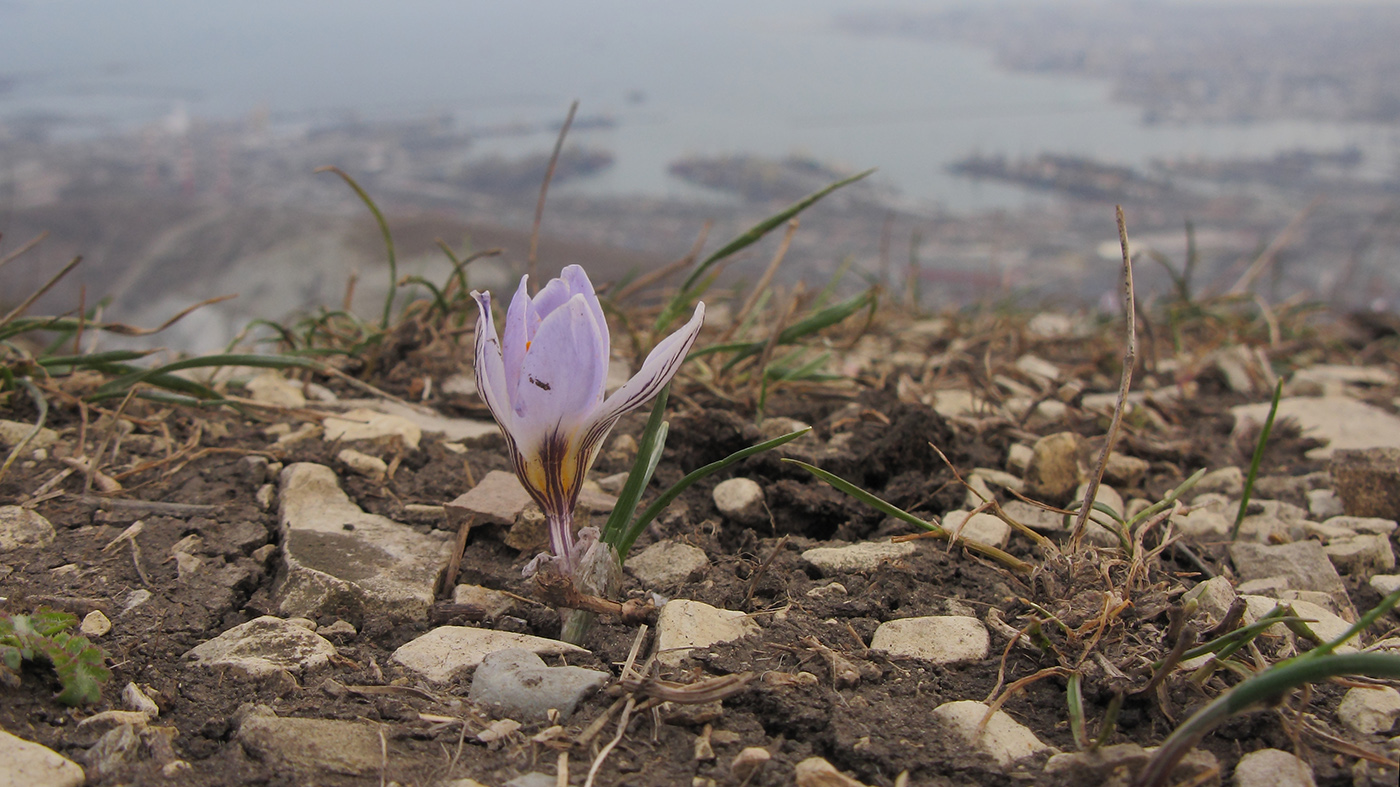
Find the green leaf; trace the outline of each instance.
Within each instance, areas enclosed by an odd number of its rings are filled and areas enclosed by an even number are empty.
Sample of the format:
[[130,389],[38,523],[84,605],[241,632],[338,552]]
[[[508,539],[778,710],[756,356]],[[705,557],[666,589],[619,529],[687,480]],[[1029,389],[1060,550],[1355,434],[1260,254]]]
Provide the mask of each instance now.
[[669,397],[670,387],[669,383],[658,393],[639,443],[638,453],[628,478],[618,496],[618,500],[602,531],[601,540],[618,550],[619,560],[624,560],[627,554],[617,547],[626,532],[626,526],[633,516],[642,494],[652,477],[664,449],[668,428],[667,423],[663,420],[665,407]]

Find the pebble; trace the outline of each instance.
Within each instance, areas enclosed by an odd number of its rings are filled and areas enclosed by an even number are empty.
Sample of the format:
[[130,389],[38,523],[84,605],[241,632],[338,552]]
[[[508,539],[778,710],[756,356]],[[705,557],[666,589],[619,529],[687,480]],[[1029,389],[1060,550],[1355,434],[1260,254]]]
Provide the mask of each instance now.
[[817,586],[807,590],[805,596],[816,599],[834,599],[846,597],[849,593],[847,588],[842,583],[833,581],[827,584]]
[[738,523],[748,525],[759,525],[768,521],[768,512],[765,504],[763,489],[758,483],[748,478],[737,477],[728,479],[718,484],[713,490],[712,497],[716,506],[724,516]]
[[1194,494],[1218,493],[1235,499],[1243,493],[1244,474],[1241,468],[1234,466],[1225,466],[1206,473],[1191,490]]
[[871,649],[885,651],[891,656],[923,659],[938,664],[954,664],[981,660],[988,655],[990,643],[986,627],[976,618],[964,616],[925,616],[886,621],[876,629],[870,644]]
[[1354,536],[1330,540],[1323,548],[1339,572],[1345,574],[1363,574],[1372,573],[1378,570],[1391,570],[1397,565],[1393,549],[1388,538],[1381,535],[1356,535]]
[[301,385],[288,380],[275,371],[267,371],[248,381],[245,385],[251,399],[258,402],[286,408],[301,408],[306,407],[307,401]]
[[1129,456],[1112,451],[1105,466],[1104,480],[1111,484],[1115,484],[1130,489],[1139,487],[1150,467],[1149,462],[1140,458]]
[[122,614],[129,612],[149,601],[152,596],[150,591],[143,588],[131,591],[127,596],[123,606]]
[[655,588],[668,588],[681,584],[708,565],[708,558],[704,550],[691,545],[669,540],[664,540],[652,544],[636,554],[628,556],[624,567],[644,586]]
[[1233,544],[1229,551],[1240,579],[1245,580],[1279,577],[1285,578],[1292,589],[1322,591],[1332,596],[1342,609],[1351,610],[1351,603],[1344,584],[1321,544],[1308,540],[1289,544],[1269,545],[1242,542]]
[[1344,514],[1344,508],[1340,497],[1331,489],[1315,489],[1305,493],[1309,513],[1314,519],[1323,520]]
[[273,761],[286,768],[323,778],[325,772],[350,775],[378,772],[382,762],[381,739],[377,725],[362,722],[301,718],[285,718],[255,712],[245,717],[239,727],[236,737],[244,749],[254,758]]
[[1044,774],[1054,777],[1052,783],[1075,787],[1083,785],[1127,784],[1127,777],[1133,776],[1144,767],[1150,756],[1139,744],[1125,743],[1100,747],[1086,751],[1058,753],[1050,757],[1044,768]]
[[434,581],[453,546],[450,535],[442,531],[424,532],[382,516],[365,512],[347,496],[331,468],[315,463],[294,463],[281,472],[281,569],[272,596],[283,615],[314,617],[345,614],[345,610],[391,620],[424,620],[434,599]]
[[1064,529],[1064,516],[1019,500],[1013,500],[1003,504],[1002,509],[1008,516],[1020,523],[1039,532],[1058,532]]
[[915,554],[916,548],[914,542],[862,542],[853,545],[838,547],[819,547],[807,550],[802,553],[802,559],[826,574],[873,571],[883,563]]
[[1173,526],[1182,534],[1195,541],[1217,541],[1228,538],[1233,523],[1231,519],[1212,508],[1194,508],[1186,514],[1172,517]]
[[487,617],[495,618],[506,614],[512,610],[517,602],[510,594],[497,590],[490,589],[479,585],[459,584],[454,587],[453,594],[453,604],[466,605],[476,607],[484,611]]
[[488,473],[469,491],[458,497],[446,506],[449,517],[464,515],[475,515],[477,524],[488,524],[513,525],[524,510],[534,502],[513,473],[494,469]]
[[101,735],[119,726],[128,725],[135,727],[145,726],[152,718],[151,714],[137,710],[106,710],[89,716],[78,723],[78,729],[95,734]]
[[760,627],[742,612],[720,609],[698,601],[674,598],[662,607],[658,616],[656,646],[659,662],[668,665],[677,665],[694,649],[732,641],[760,633]]
[[0,554],[20,548],[41,547],[47,546],[53,542],[56,536],[56,532],[52,524],[45,518],[34,511],[13,505],[0,506]]
[[735,756],[730,765],[730,774],[732,778],[740,783],[750,783],[767,764],[771,758],[771,754],[763,747],[746,747]]
[[1400,519],[1400,447],[1392,442],[1390,447],[1337,451],[1329,467],[1337,494],[1341,497],[1346,514],[1362,517],[1378,517],[1394,521]]
[[[8,447],[12,447],[16,445],[34,430],[34,424],[8,420],[0,420],[0,443]],[[27,450],[39,450],[46,449],[58,441],[58,433],[54,430],[47,427],[41,427],[35,435],[31,438],[26,446]]]
[[112,629],[112,622],[99,610],[93,610],[84,617],[80,625],[80,630],[83,635],[92,638],[106,636]]
[[529,772],[511,779],[503,784],[503,787],[557,787],[557,782],[556,777],[541,773],[535,772]]
[[1392,574],[1388,575],[1378,574],[1371,577],[1369,581],[1370,586],[1382,595],[1387,595],[1400,588],[1400,575]]
[[335,646],[319,635],[289,621],[272,616],[263,616],[228,630],[190,650],[184,656],[207,668],[230,668],[249,677],[259,677],[276,674],[282,671],[299,672],[325,665],[336,651]]
[[1360,735],[1388,734],[1400,716],[1400,692],[1389,686],[1370,688],[1352,688],[1347,691],[1337,710],[1337,717],[1342,724]]
[[798,763],[795,770],[795,787],[866,787],[865,784],[841,772],[825,759],[820,757],[812,757]]
[[1222,621],[1236,598],[1236,590],[1227,577],[1218,576],[1199,584],[1187,591],[1181,598],[1182,604],[1196,599],[1198,606],[1198,610],[1206,615],[1209,621],[1208,628]]
[[459,626],[442,626],[418,637],[399,647],[391,656],[391,660],[411,670],[430,682],[445,683],[452,681],[461,671],[479,666],[490,653],[515,647],[541,655],[553,656],[569,653],[584,653],[584,649],[560,641],[510,632]]
[[985,754],[1004,767],[1016,761],[1052,749],[1037,738],[1031,730],[1000,710],[993,714],[981,736],[976,735],[977,728],[990,708],[985,704],[971,699],[942,704],[933,710],[933,719],[942,727],[959,738],[973,749]]
[[1322,524],[1346,529],[1358,533],[1389,536],[1398,528],[1395,520],[1376,517],[1368,517],[1340,515],[1323,520]]
[[586,695],[603,686],[611,677],[609,673],[573,666],[548,667],[538,655],[530,651],[512,648],[488,654],[474,673],[468,697],[474,702],[498,707],[503,715],[518,719],[530,720],[549,719],[549,710],[556,709],[561,719],[567,719]]
[[1034,455],[1033,449],[1029,446],[1019,443],[1013,443],[1008,449],[1006,464],[1008,471],[1024,475]]
[[1078,455],[1082,440],[1075,432],[1062,432],[1041,437],[1034,443],[1032,457],[1027,467],[1025,477],[1027,494],[1050,503],[1064,503],[1079,483],[1083,473],[1078,463]]
[[944,515],[942,523],[946,529],[957,532],[960,538],[996,547],[1003,547],[1009,539],[1012,528],[998,516],[986,513],[978,513],[968,518],[968,511],[953,511]]
[[398,437],[408,449],[417,450],[423,431],[414,421],[400,415],[392,415],[367,408],[357,408],[347,412],[342,416],[333,416],[323,419],[324,439],[328,442],[353,442]]
[[383,481],[387,475],[388,467],[386,462],[378,457],[361,452],[354,449],[347,448],[340,451],[337,455],[337,460],[343,465],[354,472],[376,481]]
[[1316,787],[1312,769],[1308,764],[1291,753],[1276,749],[1263,749],[1248,753],[1240,759],[1234,770],[1234,787]]
[[358,635],[358,631],[354,625],[342,619],[338,619],[331,624],[318,629],[317,633],[326,638],[351,639]]
[[123,724],[115,727],[104,734],[83,756],[88,775],[100,777],[149,761],[161,765],[169,765],[175,762],[182,762],[175,753],[172,742],[178,731],[173,727],[148,727],[143,723],[139,725]]
[[151,718],[159,717],[160,711],[159,706],[139,687],[133,682],[128,682],[122,693],[123,702],[130,710],[144,713]]

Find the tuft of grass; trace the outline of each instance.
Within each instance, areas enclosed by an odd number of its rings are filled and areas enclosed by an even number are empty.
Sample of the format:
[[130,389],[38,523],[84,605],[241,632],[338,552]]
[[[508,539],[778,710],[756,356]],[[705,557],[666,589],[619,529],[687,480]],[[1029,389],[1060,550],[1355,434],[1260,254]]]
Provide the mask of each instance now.
[[18,685],[18,674],[24,662],[51,664],[58,677],[63,690],[55,697],[61,703],[72,706],[100,701],[102,686],[112,675],[105,665],[106,653],[83,636],[68,633],[78,622],[74,614],[42,608],[32,615],[15,614],[0,616],[0,683]]

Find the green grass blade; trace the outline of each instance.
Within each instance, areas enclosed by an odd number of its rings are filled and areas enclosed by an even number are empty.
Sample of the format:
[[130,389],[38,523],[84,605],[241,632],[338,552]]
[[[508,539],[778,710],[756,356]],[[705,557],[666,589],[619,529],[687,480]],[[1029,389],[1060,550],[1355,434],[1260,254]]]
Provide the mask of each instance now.
[[1274,423],[1280,400],[1283,384],[1281,377],[1276,385],[1273,395],[1269,412],[1262,429],[1254,451],[1235,520],[1230,533],[1230,541],[1236,540],[1250,500],[1265,447]]
[[355,179],[338,167],[332,166],[316,168],[315,172],[333,172],[342,178],[352,189],[372,213],[381,233],[385,245],[389,272],[389,286],[380,326],[381,330],[387,330],[390,323],[393,302],[396,294],[398,279],[395,245],[386,219],[374,201]]
[[[696,265],[680,287],[682,293],[691,290],[708,270],[717,263],[758,241],[769,232],[785,223],[790,219],[837,189],[863,179],[873,173],[875,169],[869,169],[853,176],[837,181],[803,198],[757,223]],[[679,294],[659,315],[653,332],[660,335],[687,306]]]
[[639,443],[638,454],[626,481],[618,496],[618,500],[602,531],[601,540],[617,549],[620,560],[624,560],[627,554],[619,548],[619,544],[634,513],[644,490],[650,481],[665,445],[667,426],[664,420],[664,410],[669,397],[670,387],[669,382],[657,395]]

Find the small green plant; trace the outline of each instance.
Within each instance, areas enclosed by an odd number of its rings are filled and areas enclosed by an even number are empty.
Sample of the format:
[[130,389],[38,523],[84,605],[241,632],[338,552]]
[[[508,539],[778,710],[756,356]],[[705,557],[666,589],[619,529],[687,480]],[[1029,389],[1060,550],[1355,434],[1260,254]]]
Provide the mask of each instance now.
[[45,661],[52,665],[64,690],[57,696],[58,701],[72,706],[97,702],[100,698],[102,684],[112,677],[105,665],[106,653],[83,636],[68,633],[78,622],[73,614],[41,608],[32,615],[17,614],[0,617],[0,683],[18,685],[18,674],[23,662]]

